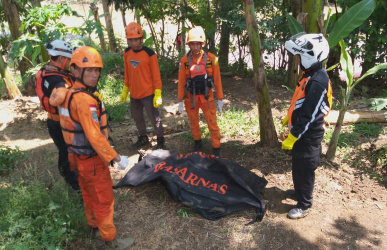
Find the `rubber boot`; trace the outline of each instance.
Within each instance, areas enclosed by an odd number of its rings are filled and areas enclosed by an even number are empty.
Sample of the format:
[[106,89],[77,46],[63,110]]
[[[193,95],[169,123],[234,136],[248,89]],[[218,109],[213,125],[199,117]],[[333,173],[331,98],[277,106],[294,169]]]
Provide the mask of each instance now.
[[156,148],[159,149],[164,149],[165,147],[165,141],[164,137],[157,137],[157,144]]
[[130,146],[133,148],[136,148],[137,149],[150,144],[149,141],[149,139],[147,135],[142,135],[138,136],[138,141]]
[[94,239],[102,239],[101,234],[100,236],[99,229],[97,228],[92,228],[91,233],[91,237]]
[[106,245],[107,245],[109,249],[126,249],[133,245],[135,241],[136,240],[132,237],[129,237],[120,239],[115,238],[113,241],[107,242],[106,241]]
[[220,148],[213,148],[213,155],[216,156],[220,156]]
[[202,141],[200,140],[195,140],[194,143],[194,147],[192,148],[192,152],[196,152],[200,150],[202,147]]

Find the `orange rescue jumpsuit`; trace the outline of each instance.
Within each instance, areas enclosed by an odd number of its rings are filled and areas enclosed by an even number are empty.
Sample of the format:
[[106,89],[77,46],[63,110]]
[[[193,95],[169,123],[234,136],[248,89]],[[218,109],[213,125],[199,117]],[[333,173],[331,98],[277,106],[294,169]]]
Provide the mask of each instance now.
[[59,108],[60,120],[64,138],[68,147],[69,155],[69,160],[75,168],[78,174],[78,180],[81,188],[88,224],[94,228],[98,227],[101,237],[106,241],[112,241],[116,236],[116,229],[113,221],[114,203],[113,188],[112,190],[113,183],[111,179],[108,163],[118,154],[110,145],[108,141],[108,137],[106,113],[103,103],[96,97],[86,91],[86,86],[76,80],[74,87],[67,91],[65,99],[63,97],[63,93],[57,93],[50,98],[51,103],[59,102],[61,104]]
[[185,95],[186,80],[191,78],[191,74],[190,69],[204,63],[209,76],[213,77],[213,81],[216,92],[216,96],[219,100],[223,99],[223,91],[221,82],[220,71],[217,59],[215,55],[207,51],[208,57],[206,62],[201,62],[204,52],[202,49],[200,59],[197,61],[193,55],[192,58],[193,65],[189,64],[187,54],[182,58],[179,65],[178,97],[181,102],[184,99],[185,108],[190,121],[190,127],[194,140],[201,140],[201,135],[199,123],[199,107],[202,111],[211,134],[212,144],[213,148],[220,148],[220,134],[216,119],[216,110],[214,102],[214,98],[213,89],[209,89],[208,99],[207,101],[204,94],[199,94],[195,96],[195,103],[194,108],[191,102],[191,93],[187,92]]

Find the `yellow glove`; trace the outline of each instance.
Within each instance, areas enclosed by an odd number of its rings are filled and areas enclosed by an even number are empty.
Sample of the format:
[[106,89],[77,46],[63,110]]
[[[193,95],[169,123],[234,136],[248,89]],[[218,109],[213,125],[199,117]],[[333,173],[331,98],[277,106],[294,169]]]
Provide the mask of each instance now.
[[282,121],[282,125],[283,127],[288,126],[289,118],[287,114],[283,119]]
[[98,92],[99,91],[96,91],[92,94],[95,96],[98,98],[100,99],[98,100],[102,100],[103,94]]
[[121,99],[121,102],[125,103],[129,92],[129,87],[128,87],[124,85],[120,99]]
[[289,133],[288,137],[282,142],[282,149],[288,150],[292,150],[294,143],[299,139],[297,138],[290,133]]
[[155,89],[153,102],[153,106],[156,108],[158,108],[161,104],[162,106],[162,102],[161,89]]

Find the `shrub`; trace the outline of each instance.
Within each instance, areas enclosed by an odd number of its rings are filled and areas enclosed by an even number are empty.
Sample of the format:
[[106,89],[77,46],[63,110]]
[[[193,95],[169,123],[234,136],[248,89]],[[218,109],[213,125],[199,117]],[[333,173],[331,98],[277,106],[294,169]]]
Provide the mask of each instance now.
[[13,149],[9,147],[1,147],[0,150],[0,174],[8,173],[11,169],[12,170],[17,163],[27,157],[28,155],[26,152],[20,151],[18,147],[17,146]]

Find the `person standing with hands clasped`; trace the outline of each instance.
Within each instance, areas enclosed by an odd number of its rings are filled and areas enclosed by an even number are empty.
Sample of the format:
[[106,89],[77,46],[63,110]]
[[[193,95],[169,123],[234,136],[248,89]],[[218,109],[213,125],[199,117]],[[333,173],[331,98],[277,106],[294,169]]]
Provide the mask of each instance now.
[[289,127],[290,131],[289,136],[282,142],[282,149],[288,150],[292,150],[292,173],[294,190],[286,190],[287,194],[293,196],[297,199],[297,206],[288,212],[289,219],[297,219],[307,216],[313,202],[313,193],[315,178],[315,169],[320,165],[321,144],[324,134],[324,119],[329,113],[332,103],[332,90],[330,81],[326,71],[322,66],[322,62],[327,59],[329,52],[329,46],[327,41],[322,34],[313,34],[299,33],[288,40],[285,44],[285,48],[293,55],[300,55],[301,62],[300,66],[303,71],[302,79],[299,80],[287,114],[283,120],[282,124]]
[[143,146],[149,145],[149,139],[146,133],[146,123],[144,117],[144,107],[147,115],[154,127],[154,132],[157,136],[157,148],[161,149],[165,147],[164,131],[159,112],[157,108],[162,104],[162,99],[161,92],[162,84],[157,56],[154,51],[147,47],[142,45],[143,41],[143,31],[141,27],[138,23],[132,22],[126,26],[126,37],[130,47],[125,49],[124,56],[125,75],[124,80],[124,85],[120,101],[125,102],[130,92],[130,103],[131,115],[135,122],[138,132],[138,141],[130,146],[133,148],[139,148]]
[[73,69],[76,80],[74,86],[65,92],[60,89],[51,96],[50,101],[53,104],[59,106],[60,121],[65,141],[68,146],[69,160],[75,168],[78,174],[78,180],[82,191],[82,195],[88,224],[92,227],[95,234],[99,233],[102,238],[107,244],[116,249],[125,249],[134,243],[134,239],[130,237],[123,239],[116,239],[116,228],[113,222],[114,205],[113,184],[110,174],[108,163],[113,160],[122,168],[126,168],[128,164],[128,157],[120,155],[110,146],[108,139],[107,122],[105,106],[98,96],[94,94],[95,88],[98,83],[103,66],[101,57],[97,50],[91,47],[83,46],[74,51],[70,64]]
[[59,117],[58,108],[50,105],[49,100],[51,94],[60,88],[66,89],[71,87],[74,83],[75,77],[69,70],[69,66],[73,51],[73,47],[67,42],[60,40],[54,40],[44,45],[50,57],[50,61],[44,68],[40,69],[36,75],[36,92],[39,98],[42,107],[47,113],[47,124],[49,135],[53,140],[59,151],[58,162],[58,168],[60,173],[71,187],[75,190],[80,190],[75,171],[71,169],[71,167],[68,158],[67,146],[64,140],[60,124]]
[[179,64],[178,96],[179,102],[178,112],[183,114],[183,99],[186,112],[190,121],[190,128],[193,135],[194,143],[193,152],[199,151],[202,147],[201,133],[199,123],[199,107],[202,111],[211,135],[213,150],[213,155],[220,156],[220,132],[217,124],[216,111],[214,100],[214,91],[219,102],[217,102],[219,111],[222,112],[223,102],[223,91],[221,82],[220,71],[217,58],[214,54],[207,52],[202,49],[205,43],[205,33],[201,26],[197,26],[188,31],[188,35],[187,44],[191,50],[181,60]]

